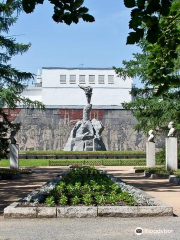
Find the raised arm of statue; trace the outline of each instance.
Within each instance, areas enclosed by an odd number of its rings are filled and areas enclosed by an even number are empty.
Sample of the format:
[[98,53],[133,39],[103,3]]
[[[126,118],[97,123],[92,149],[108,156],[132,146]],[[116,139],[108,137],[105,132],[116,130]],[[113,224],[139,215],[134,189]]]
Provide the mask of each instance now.
[[87,103],[90,104],[91,100],[92,92],[93,88],[91,86],[87,86],[77,85],[86,92],[85,93],[87,99]]

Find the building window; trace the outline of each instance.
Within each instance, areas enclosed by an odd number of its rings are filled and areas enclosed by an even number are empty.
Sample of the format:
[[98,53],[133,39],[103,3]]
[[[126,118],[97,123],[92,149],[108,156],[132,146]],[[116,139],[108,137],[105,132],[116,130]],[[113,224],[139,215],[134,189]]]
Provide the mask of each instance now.
[[89,84],[95,84],[95,75],[89,75]]
[[76,75],[70,75],[69,83],[71,84],[75,84],[76,82]]
[[99,75],[98,78],[98,83],[100,84],[104,84],[104,77],[106,76],[102,75]]
[[108,75],[108,84],[114,84],[114,75]]
[[79,78],[79,82],[80,84],[84,84],[85,82],[85,75],[80,75]]
[[60,75],[60,84],[66,84],[66,75]]

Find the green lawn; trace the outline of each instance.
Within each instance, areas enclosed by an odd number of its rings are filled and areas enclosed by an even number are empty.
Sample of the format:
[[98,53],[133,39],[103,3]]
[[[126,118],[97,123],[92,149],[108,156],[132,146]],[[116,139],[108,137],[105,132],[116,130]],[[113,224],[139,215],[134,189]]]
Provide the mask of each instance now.
[[[115,166],[120,164],[125,165],[145,165],[145,159],[120,159],[122,160],[114,159],[56,159],[58,160],[52,159],[20,159],[19,162],[19,166],[22,167],[29,166],[27,167],[45,166],[49,166],[49,161],[53,161],[62,162],[62,167],[63,165],[65,166],[75,164],[82,164],[93,165],[93,163],[97,163],[94,165],[101,165],[103,160],[104,164],[104,165],[108,165],[110,166],[111,164]],[[9,160],[5,159],[0,161],[0,167],[9,167]]]

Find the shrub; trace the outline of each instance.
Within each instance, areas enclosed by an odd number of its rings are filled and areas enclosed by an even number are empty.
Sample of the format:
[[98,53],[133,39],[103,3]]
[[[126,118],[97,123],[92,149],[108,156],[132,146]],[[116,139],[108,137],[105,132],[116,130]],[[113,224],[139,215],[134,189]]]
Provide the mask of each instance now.
[[119,186],[112,181],[106,174],[100,173],[97,169],[90,167],[79,167],[70,170],[68,174],[64,176],[58,185],[50,192],[50,196],[46,197],[46,204],[49,206],[54,206],[54,204],[67,205],[88,205],[86,206],[93,205],[119,205],[123,202],[127,205],[134,205],[133,198],[132,196],[125,192],[122,192]]

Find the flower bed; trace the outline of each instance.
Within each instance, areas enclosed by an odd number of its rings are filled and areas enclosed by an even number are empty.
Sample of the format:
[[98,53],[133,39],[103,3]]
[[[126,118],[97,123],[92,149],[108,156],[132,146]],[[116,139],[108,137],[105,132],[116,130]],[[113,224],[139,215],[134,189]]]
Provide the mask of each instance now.
[[64,206],[70,205],[69,206],[83,205],[87,206],[92,205],[98,206],[96,205],[135,205],[135,203],[132,196],[126,192],[122,192],[119,186],[112,181],[106,174],[100,173],[97,169],[88,167],[73,167],[68,173],[59,183],[46,199],[46,204],[49,206],[59,205]]
[[77,167],[72,169],[67,170],[63,175],[52,180],[32,193],[27,195],[24,199],[14,203],[4,209],[4,218],[36,218],[48,217],[52,218],[77,217],[132,217],[157,216],[172,216],[173,212],[173,208],[148,195],[142,191],[130,185],[126,184],[119,179],[117,179],[103,171],[100,171],[94,168],[86,167]]

